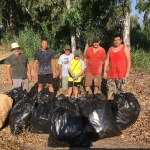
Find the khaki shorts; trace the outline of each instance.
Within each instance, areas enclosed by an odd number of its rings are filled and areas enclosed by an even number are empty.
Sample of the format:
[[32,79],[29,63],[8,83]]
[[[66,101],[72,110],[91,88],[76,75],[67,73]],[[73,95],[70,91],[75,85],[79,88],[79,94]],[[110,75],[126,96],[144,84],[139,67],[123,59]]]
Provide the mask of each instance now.
[[22,79],[18,78],[20,79],[13,79],[12,78],[13,82],[12,88],[15,88],[22,87],[23,90],[26,89],[28,93],[29,91],[29,83],[28,78],[26,79]]
[[92,86],[92,82],[94,78],[94,86],[99,87],[101,86],[101,75],[100,74],[98,75],[94,75],[88,72],[86,72],[85,81],[85,86],[88,87]]
[[63,90],[67,90],[68,88],[68,77],[62,77],[62,88]]
[[111,95],[115,94],[124,93],[125,83],[122,82],[122,79],[114,79],[108,78],[107,81],[107,95]]

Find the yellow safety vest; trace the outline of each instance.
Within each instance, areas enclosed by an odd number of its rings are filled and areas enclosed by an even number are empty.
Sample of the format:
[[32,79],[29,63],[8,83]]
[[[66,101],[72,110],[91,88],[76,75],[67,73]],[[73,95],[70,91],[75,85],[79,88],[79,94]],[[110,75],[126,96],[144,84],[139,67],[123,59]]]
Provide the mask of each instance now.
[[[80,59],[77,60],[73,59],[72,59],[70,63],[71,63],[70,66],[71,71],[74,73],[75,76],[79,74],[82,70],[82,65],[81,67]],[[71,77],[69,75],[68,80],[69,81],[73,82],[71,81],[77,82],[81,82],[82,77],[81,76],[76,80],[75,80]],[[73,70],[74,71],[72,71],[72,70]]]

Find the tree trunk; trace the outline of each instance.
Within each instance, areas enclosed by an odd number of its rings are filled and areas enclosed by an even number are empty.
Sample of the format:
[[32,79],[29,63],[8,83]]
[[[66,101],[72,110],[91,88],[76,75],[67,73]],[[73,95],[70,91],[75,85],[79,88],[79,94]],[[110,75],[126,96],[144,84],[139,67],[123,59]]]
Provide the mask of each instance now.
[[73,54],[76,49],[76,43],[75,32],[75,28],[71,28],[70,33],[71,39],[71,43],[72,53],[73,51]]
[[124,24],[123,37],[124,45],[126,45],[130,50],[130,13],[127,12],[124,20]]
[[76,48],[79,50],[81,50],[81,44],[80,33],[80,29],[78,28],[76,28]]
[[66,3],[67,9],[70,9],[71,6],[70,1],[71,0],[66,0]]
[[[72,51],[73,53],[76,49],[76,38],[75,33],[76,35],[75,28],[71,28],[70,31],[71,41],[71,45]],[[66,5],[68,11],[71,7],[71,3],[70,0],[66,0]]]
[[88,41],[87,41],[85,46],[84,53],[84,55],[86,51],[89,46]]

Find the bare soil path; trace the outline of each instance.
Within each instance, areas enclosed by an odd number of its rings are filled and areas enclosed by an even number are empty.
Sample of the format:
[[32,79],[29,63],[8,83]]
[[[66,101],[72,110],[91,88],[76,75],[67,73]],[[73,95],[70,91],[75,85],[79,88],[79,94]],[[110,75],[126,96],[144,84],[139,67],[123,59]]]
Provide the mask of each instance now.
[[[138,119],[134,125],[123,131],[122,135],[115,137],[103,139],[93,143],[93,145],[90,149],[128,149],[132,148],[137,149],[150,149],[150,95],[150,75],[147,73],[132,71],[131,74],[130,78],[128,79],[126,91],[129,92],[133,93],[137,98],[139,102],[141,107],[141,111]],[[58,150],[65,149],[70,149],[68,148],[56,148],[48,147],[47,144],[48,135],[42,134],[34,134],[27,131],[18,136],[14,136],[11,134],[9,125],[5,127],[0,131],[0,150],[17,150],[15,149],[22,150],[20,149],[29,150],[47,150],[60,149]],[[1,63],[0,68],[0,93],[4,93],[7,91],[11,90],[11,86],[7,83],[6,70],[6,65]],[[88,150],[88,148],[73,148],[77,150],[80,149],[84,150]],[[31,87],[34,83],[34,81],[33,80],[30,84]]]

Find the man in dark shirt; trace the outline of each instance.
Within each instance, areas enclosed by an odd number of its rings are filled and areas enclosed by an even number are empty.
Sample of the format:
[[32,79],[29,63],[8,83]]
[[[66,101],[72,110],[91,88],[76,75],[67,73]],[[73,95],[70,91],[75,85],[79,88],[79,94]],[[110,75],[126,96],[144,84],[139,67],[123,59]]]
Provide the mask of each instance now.
[[[19,45],[17,44],[19,43],[12,43],[11,45],[13,53],[13,54],[8,57],[7,60],[6,65],[7,63],[6,67],[7,75],[9,84],[13,85],[13,88],[22,87],[24,91],[25,88],[28,92],[29,90],[29,82],[31,79],[31,71],[28,59],[24,54],[20,53],[20,49],[21,49]],[[28,76],[27,74],[28,71]]]
[[49,84],[48,85],[49,90],[50,92],[54,92],[53,87],[53,78],[56,78],[56,64],[54,54],[51,50],[46,47],[48,47],[48,43],[47,39],[42,39],[41,45],[41,49],[37,50],[34,56],[34,78],[37,79],[38,77],[38,92],[40,92],[42,90],[44,82],[45,83]]

